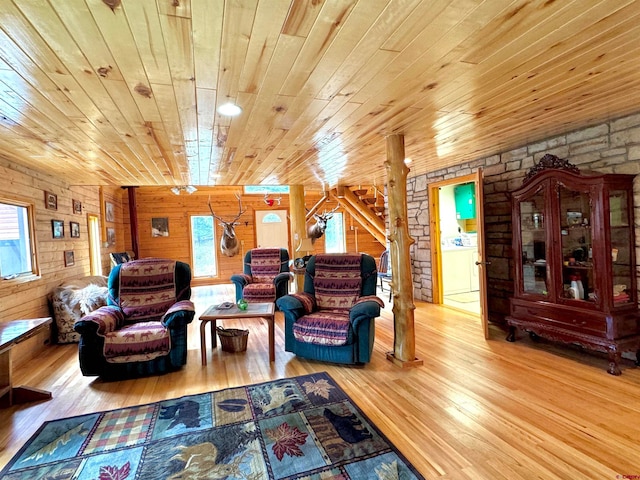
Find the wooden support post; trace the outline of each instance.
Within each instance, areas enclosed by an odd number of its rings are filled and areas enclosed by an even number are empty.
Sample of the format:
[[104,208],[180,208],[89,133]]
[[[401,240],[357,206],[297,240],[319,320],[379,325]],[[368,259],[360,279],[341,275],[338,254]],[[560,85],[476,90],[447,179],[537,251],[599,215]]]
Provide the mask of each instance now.
[[138,259],[140,258],[139,253],[139,238],[138,225],[137,208],[136,191],[137,187],[126,187],[128,194],[129,216],[130,221],[131,247],[135,258]]
[[385,164],[387,172],[388,206],[390,257],[392,276],[390,287],[393,293],[394,339],[394,350],[387,353],[387,359],[402,367],[422,366],[423,362],[415,357],[415,334],[412,272],[410,257],[410,246],[416,241],[409,235],[406,187],[407,176],[409,169],[405,164],[404,139],[403,135],[391,135],[386,138],[387,142],[387,160]]
[[[304,198],[304,187],[301,185],[291,185],[289,188],[290,210],[290,222],[292,245],[291,258],[293,259],[307,255],[310,252],[302,250],[297,251],[307,236],[306,229],[306,216]],[[295,273],[296,291],[302,292],[304,284],[304,274]]]

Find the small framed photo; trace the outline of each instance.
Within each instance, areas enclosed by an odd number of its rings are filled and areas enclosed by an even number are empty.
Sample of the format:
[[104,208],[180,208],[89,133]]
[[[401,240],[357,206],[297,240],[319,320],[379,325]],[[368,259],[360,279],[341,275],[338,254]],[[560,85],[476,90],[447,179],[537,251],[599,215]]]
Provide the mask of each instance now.
[[80,201],[73,199],[72,202],[73,213],[76,214],[81,214],[82,212],[82,205]]
[[70,237],[75,238],[79,238],[80,236],[80,224],[77,222],[70,222]]
[[110,227],[106,229],[107,239],[107,243],[110,247],[111,246],[115,245],[116,241],[116,239],[115,228],[110,228]]
[[169,237],[168,217],[158,217],[156,218],[152,218],[152,237]]
[[46,191],[44,192],[45,198],[45,208],[53,210],[57,210],[57,195],[53,193]]
[[115,222],[115,219],[114,204],[108,201],[105,201],[105,218],[107,222]]
[[64,222],[61,220],[52,220],[52,234],[54,239],[64,238]]
[[71,266],[75,264],[74,253],[74,251],[67,250],[69,251],[64,251],[64,257],[65,267]]

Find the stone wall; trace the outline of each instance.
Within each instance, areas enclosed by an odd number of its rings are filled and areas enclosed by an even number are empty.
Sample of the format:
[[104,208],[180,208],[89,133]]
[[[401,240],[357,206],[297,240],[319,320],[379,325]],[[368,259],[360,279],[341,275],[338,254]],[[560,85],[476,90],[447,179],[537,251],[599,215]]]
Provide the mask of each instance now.
[[[496,323],[504,323],[504,317],[509,313],[509,298],[513,292],[513,275],[510,192],[521,186],[525,174],[543,155],[549,153],[568,160],[582,171],[589,170],[604,173],[640,174],[640,113],[572,132],[560,135],[495,155],[427,174],[409,178],[407,192],[410,233],[416,241],[411,250],[413,268],[414,294],[416,300],[433,301],[432,288],[431,237],[429,226],[429,209],[428,186],[432,183],[460,177],[474,173],[482,166],[484,174],[484,223],[486,259],[492,263],[487,266],[489,319]],[[634,191],[636,246],[640,237],[640,176],[635,180]]]

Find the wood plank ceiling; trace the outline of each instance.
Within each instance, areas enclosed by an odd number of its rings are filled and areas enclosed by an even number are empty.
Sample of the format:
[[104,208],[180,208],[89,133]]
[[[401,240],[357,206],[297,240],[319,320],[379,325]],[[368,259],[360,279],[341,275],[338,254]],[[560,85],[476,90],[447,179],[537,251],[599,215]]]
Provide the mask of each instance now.
[[[69,0],[1,0],[0,5],[0,154],[31,169],[60,172],[73,184],[112,185],[187,185],[302,184],[309,188],[385,183],[385,136],[392,133],[404,134],[412,172],[417,175],[503,151],[537,140],[640,110],[640,2],[629,0]],[[228,101],[236,102],[244,112],[235,118],[220,116],[215,108]]]

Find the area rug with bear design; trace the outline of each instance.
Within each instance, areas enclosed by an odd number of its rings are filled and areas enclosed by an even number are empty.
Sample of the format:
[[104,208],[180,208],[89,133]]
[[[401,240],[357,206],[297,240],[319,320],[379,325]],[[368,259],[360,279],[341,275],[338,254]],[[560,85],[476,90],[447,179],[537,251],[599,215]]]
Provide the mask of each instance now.
[[423,478],[352,401],[341,388],[326,372],[170,399],[151,404],[89,414],[46,422],[0,473],[0,480],[37,479],[91,479],[108,480],[143,479],[246,479],[418,479]]

